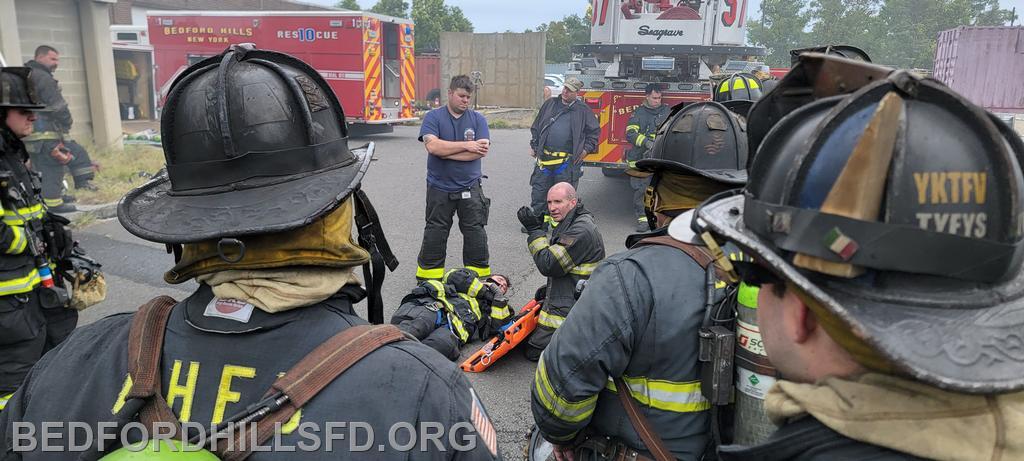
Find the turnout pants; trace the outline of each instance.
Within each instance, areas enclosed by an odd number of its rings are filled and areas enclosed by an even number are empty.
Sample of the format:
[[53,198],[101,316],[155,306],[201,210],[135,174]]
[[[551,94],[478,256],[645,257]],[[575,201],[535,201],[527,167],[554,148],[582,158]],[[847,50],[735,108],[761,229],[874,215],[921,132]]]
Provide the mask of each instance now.
[[645,195],[647,187],[650,185],[651,180],[650,176],[642,178],[634,177],[631,176],[629,179],[631,187],[633,191],[633,205],[635,217],[637,218],[638,223],[647,223],[647,217],[645,211]]
[[530,180],[531,188],[531,207],[536,215],[547,215],[546,196],[551,186],[560,182],[569,182],[578,192],[578,184],[579,180],[582,175],[582,167],[573,165],[568,161],[557,166],[551,167],[547,167],[535,166]]
[[483,193],[481,185],[477,184],[465,191],[450,193],[428,186],[426,195],[425,226],[422,243],[418,258],[417,279],[423,280],[430,279],[439,280],[443,278],[447,247],[447,243],[454,216],[458,214],[459,228],[463,236],[463,266],[477,273],[480,278],[491,275],[487,237],[485,227],[488,221],[490,201]]
[[68,337],[74,329],[77,323],[78,311],[64,307],[43,308],[37,290],[24,294],[0,296],[0,407],[4,402],[4,397],[17,389],[31,368],[46,352],[55,347]]
[[444,312],[440,310],[431,310],[421,304],[413,302],[407,302],[398,307],[390,322],[403,331],[413,336],[429,347],[433,348],[450,360],[455,361],[460,357],[460,341],[449,329],[447,325]]
[[66,165],[61,165],[49,154],[60,141],[55,140],[33,141],[28,147],[33,169],[42,174],[42,194],[45,204],[50,207],[58,206],[64,203],[62,198],[64,191],[63,181],[64,175],[64,168],[67,167],[74,179],[76,189],[94,179],[94,172],[91,159],[87,151],[79,144],[72,140],[65,140],[64,145],[73,154],[74,159]]

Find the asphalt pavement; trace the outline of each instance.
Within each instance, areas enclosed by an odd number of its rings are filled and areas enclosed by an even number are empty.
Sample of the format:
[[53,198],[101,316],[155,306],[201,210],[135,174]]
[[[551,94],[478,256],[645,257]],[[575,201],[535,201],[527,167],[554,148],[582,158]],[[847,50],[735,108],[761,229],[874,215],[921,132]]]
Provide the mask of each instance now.
[[[376,143],[376,155],[363,184],[382,220],[391,247],[401,265],[384,281],[385,318],[389,318],[403,297],[415,284],[416,260],[424,226],[426,151],[416,139],[419,127],[398,126],[394,133],[350,140],[353,147],[370,142]],[[491,130],[491,153],[483,160],[484,192],[492,201],[487,229],[492,271],[508,275],[513,283],[512,303],[517,306],[523,306],[544,281],[533,266],[516,214],[519,207],[529,204],[529,179],[532,169],[528,130]],[[163,281],[163,273],[173,265],[173,259],[162,245],[141,240],[126,232],[115,219],[101,221],[76,231],[76,237],[90,254],[104,265],[108,286],[108,297],[104,302],[82,313],[80,326],[113,313],[133,311],[142,303],[160,293],[179,299],[188,296],[197,285],[193,282],[170,286]],[[525,437],[532,423],[529,401],[535,365],[513,352],[483,373],[467,375],[483,400],[498,430],[500,444],[507,459],[523,459]],[[610,255],[622,250],[625,237],[633,231],[634,221],[631,210],[631,193],[627,177],[607,178],[597,169],[587,168],[578,188],[583,203],[594,215],[604,238],[606,252]],[[456,223],[449,239],[447,268],[461,267],[462,240]],[[461,362],[479,348],[480,343],[473,343],[464,348]]]

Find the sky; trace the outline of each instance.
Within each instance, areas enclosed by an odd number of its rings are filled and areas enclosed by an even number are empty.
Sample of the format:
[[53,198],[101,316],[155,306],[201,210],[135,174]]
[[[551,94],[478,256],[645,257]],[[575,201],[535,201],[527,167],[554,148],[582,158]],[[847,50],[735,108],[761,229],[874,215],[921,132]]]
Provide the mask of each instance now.
[[[585,14],[589,0],[446,0],[446,4],[460,7],[469,20],[473,23],[476,32],[502,32],[509,30],[517,32],[535,28],[541,24],[560,19],[569,14]],[[1016,7],[1019,17],[1024,18],[1024,0],[999,0],[1000,5],[1004,8]],[[747,9],[749,15],[756,17],[761,0],[750,0]],[[325,5],[333,5],[338,0],[301,0],[306,2]],[[359,4],[366,9],[372,7],[376,0],[358,0]]]

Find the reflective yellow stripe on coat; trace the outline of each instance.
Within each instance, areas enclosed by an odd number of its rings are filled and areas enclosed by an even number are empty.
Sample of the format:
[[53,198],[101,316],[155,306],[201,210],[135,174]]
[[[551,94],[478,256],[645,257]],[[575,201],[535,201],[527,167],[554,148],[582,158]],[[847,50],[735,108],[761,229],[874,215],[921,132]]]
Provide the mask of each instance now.
[[45,213],[43,204],[37,204],[29,207],[21,208],[14,210],[4,210],[3,219],[4,223],[11,226],[23,225],[26,219],[30,220],[35,219],[42,219]]
[[26,293],[32,291],[41,281],[37,269],[32,268],[30,272],[25,276],[7,280],[0,281],[0,296],[3,296]]
[[[710,404],[701,394],[700,381],[682,382],[676,382],[665,380],[655,380],[644,377],[633,377],[623,376],[632,396],[641,404],[659,410],[683,413],[704,411],[710,409]],[[610,378],[606,387],[613,392],[618,392],[614,383]]]
[[543,354],[539,360],[535,377],[535,391],[543,407],[556,418],[571,423],[578,423],[591,417],[596,407],[598,395],[594,395],[577,402],[568,400],[559,395],[552,386],[546,371]]

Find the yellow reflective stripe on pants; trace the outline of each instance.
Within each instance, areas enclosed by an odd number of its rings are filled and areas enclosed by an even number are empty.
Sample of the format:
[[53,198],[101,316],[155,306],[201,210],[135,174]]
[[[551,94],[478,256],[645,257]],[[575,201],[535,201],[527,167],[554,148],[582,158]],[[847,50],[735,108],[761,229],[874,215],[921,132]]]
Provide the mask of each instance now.
[[[710,403],[701,395],[700,381],[682,382],[676,382],[664,380],[654,380],[643,377],[635,377],[622,376],[628,387],[632,396],[641,404],[659,410],[683,413],[704,411],[710,409]],[[605,387],[614,392],[618,392],[614,383],[610,378]]]
[[571,423],[578,423],[586,420],[593,414],[597,403],[597,394],[577,402],[570,401],[557,394],[551,385],[546,370],[542,353],[535,375],[535,391],[543,407],[556,418]]
[[6,252],[8,254],[20,254],[27,248],[27,240],[25,237],[25,229],[21,226],[9,226],[13,234],[12,242]]
[[56,207],[61,205],[64,203],[63,198],[58,198],[52,199],[48,198],[44,198],[43,200],[44,204],[48,207]]
[[538,318],[538,324],[554,329],[558,329],[564,322],[565,318],[556,314],[552,314],[545,310],[542,310]]
[[559,244],[558,244],[548,246],[548,251],[552,253],[555,257],[562,269],[567,273],[571,271],[575,266],[573,261],[566,248]]
[[444,273],[444,268],[428,269],[417,266],[416,277],[420,279],[434,279],[439,280],[443,277]]
[[487,277],[492,274],[491,269],[488,265],[488,267],[466,266],[466,268],[476,273],[478,277]]
[[549,241],[547,237],[540,237],[528,243],[528,248],[531,255],[534,255],[545,248],[549,246]]
[[0,281],[0,296],[19,294],[30,292],[41,282],[37,269],[33,268],[29,274],[22,277]]
[[0,411],[4,410],[11,397],[15,394],[14,393],[10,393],[5,395],[0,395]]
[[598,264],[596,263],[586,263],[575,266],[568,272],[571,274],[585,277],[589,277],[593,273],[596,268]]

